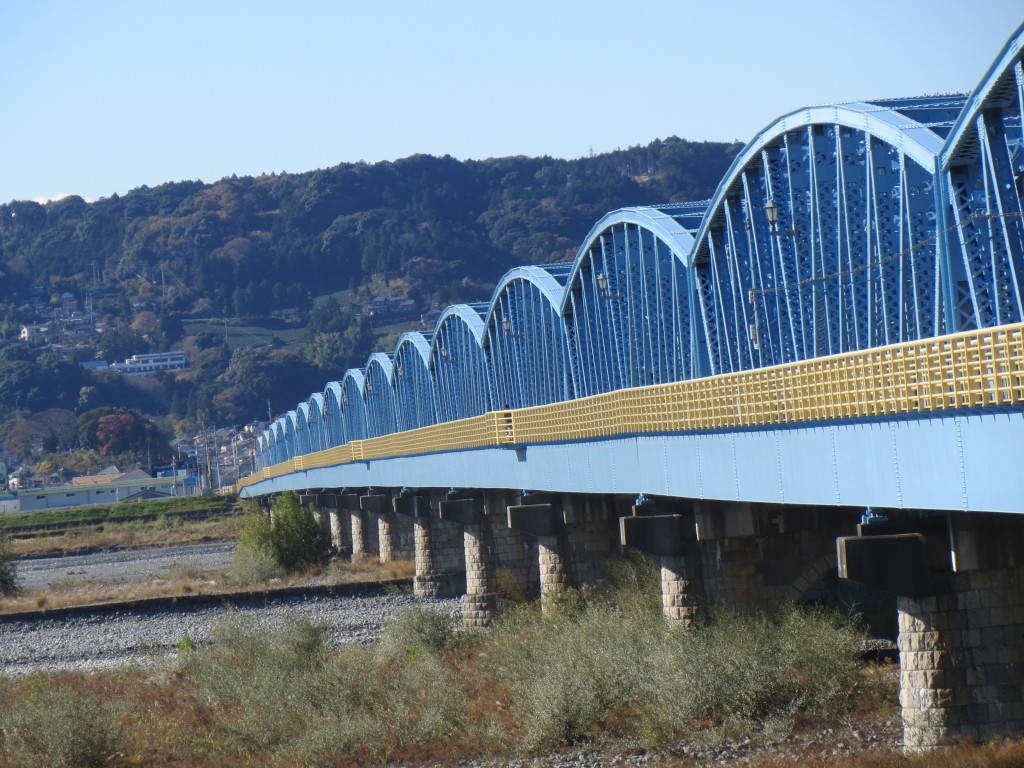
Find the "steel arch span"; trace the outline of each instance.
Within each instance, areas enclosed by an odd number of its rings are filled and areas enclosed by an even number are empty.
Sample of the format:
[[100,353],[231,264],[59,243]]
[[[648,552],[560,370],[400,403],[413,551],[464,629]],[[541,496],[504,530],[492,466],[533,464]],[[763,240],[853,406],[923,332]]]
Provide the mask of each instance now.
[[566,281],[571,268],[567,263],[550,265],[516,268],[507,273],[496,288],[485,323],[484,351],[489,363],[496,403],[503,409],[528,407],[571,399],[576,395],[568,363],[568,346],[565,326],[561,313]]
[[707,206],[703,203],[652,208],[629,208],[609,213],[594,226],[575,258],[563,301],[562,312],[568,337],[569,359],[577,398],[624,388],[694,378],[704,369],[702,356],[694,351],[693,278],[687,263],[694,242],[693,235]]
[[430,350],[430,370],[433,376],[438,421],[445,422],[481,415],[494,408],[492,383],[484,350],[485,322],[488,305],[483,303],[451,305],[439,317]]
[[945,244],[949,255],[948,322],[953,329],[985,328],[1024,320],[1024,221],[1021,214],[1024,195],[1024,25],[1005,46],[979,83],[940,152],[939,172],[945,193],[939,209],[945,215]]
[[[712,373],[728,373],[932,336],[943,331],[939,278],[938,225],[934,210],[934,164],[946,132],[965,101],[960,96],[808,108],[777,119],[743,150],[720,185],[697,234],[692,260],[698,286],[704,340]],[[926,116],[928,124],[918,123],[914,116]]]
[[430,354],[430,336],[419,332],[409,332],[401,335],[397,343],[394,361],[394,386],[396,410],[397,431],[404,431],[434,424],[437,420],[433,378],[429,372]]

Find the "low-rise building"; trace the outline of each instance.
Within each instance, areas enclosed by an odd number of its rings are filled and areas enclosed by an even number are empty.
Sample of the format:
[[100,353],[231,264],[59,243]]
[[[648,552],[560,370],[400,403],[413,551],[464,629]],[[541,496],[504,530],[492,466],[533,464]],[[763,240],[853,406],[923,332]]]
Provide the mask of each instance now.
[[182,352],[166,352],[134,355],[120,363],[112,363],[110,368],[125,375],[151,375],[158,372],[167,371],[184,370],[188,368],[188,361],[186,355]]
[[198,489],[194,483],[189,483],[185,467],[159,477],[153,477],[141,469],[134,469],[124,473],[117,472],[115,468],[109,468],[102,473],[92,476],[75,478],[70,485],[31,489],[20,491],[18,497],[21,512],[70,507],[74,507],[197,495]]
[[46,335],[49,330],[49,326],[45,325],[26,325],[21,328],[19,336],[19,340],[29,343],[42,343],[46,341]]

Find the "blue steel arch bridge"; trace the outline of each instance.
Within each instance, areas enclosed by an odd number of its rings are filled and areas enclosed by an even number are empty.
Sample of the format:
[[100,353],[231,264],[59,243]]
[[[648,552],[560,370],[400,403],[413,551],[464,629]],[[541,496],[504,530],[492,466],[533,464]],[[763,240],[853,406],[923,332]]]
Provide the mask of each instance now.
[[656,494],[683,498],[1024,513],[1024,474],[1014,470],[1024,414],[1024,167],[1022,31],[1018,29],[973,91],[802,108],[775,119],[738,154],[711,200],[612,211],[594,225],[571,263],[515,267],[500,280],[488,303],[448,306],[432,331],[403,333],[393,352],[380,352],[275,420],[258,440],[257,471],[240,484],[243,497],[303,489],[356,487],[523,488],[565,492]]
[[501,279],[488,302],[447,307],[431,332],[405,332],[392,352],[380,352],[275,420],[258,441],[258,470],[239,484],[241,495],[262,498],[297,490],[329,521],[338,552],[392,554],[401,524],[413,529],[416,595],[462,594],[465,621],[485,626],[494,608],[498,569],[545,598],[568,584],[600,578],[599,558],[621,544],[658,557],[666,618],[686,625],[707,606],[765,610],[825,587],[830,574],[895,594],[905,744],[911,748],[1024,731],[1024,345],[1024,25],[1015,32],[972,92],[807,107],[776,118],[738,154],[711,200],[613,211],[594,224],[571,263],[516,267]]

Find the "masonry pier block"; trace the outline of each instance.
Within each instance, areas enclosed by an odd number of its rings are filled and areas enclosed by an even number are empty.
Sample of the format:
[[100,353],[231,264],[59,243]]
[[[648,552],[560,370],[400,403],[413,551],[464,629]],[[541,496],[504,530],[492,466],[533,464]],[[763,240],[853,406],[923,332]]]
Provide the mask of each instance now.
[[472,497],[440,500],[438,517],[446,523],[461,526],[463,534],[466,580],[466,591],[462,598],[462,613],[465,626],[473,628],[482,628],[490,625],[496,608],[495,562],[493,537],[483,498]]
[[619,518],[621,545],[634,548],[651,555],[676,557],[685,554],[688,542],[695,542],[696,536],[693,521],[680,515],[656,515],[658,516],[626,517]]
[[427,495],[409,495],[397,498],[394,509],[402,511],[402,517],[412,520],[414,535],[414,557],[415,561],[414,594],[418,597],[450,597],[463,594],[466,590],[466,565],[462,530],[460,526],[441,520],[436,513],[435,504]]
[[397,539],[397,523],[396,516],[393,512],[381,511],[377,516],[379,550],[378,555],[381,563],[388,563],[396,559]]
[[699,557],[696,550],[696,528],[692,514],[641,514],[648,511],[641,507],[634,507],[634,516],[619,517],[620,539],[623,546],[631,547],[657,557],[660,573],[663,613],[668,622],[691,629],[696,622],[703,599]]
[[1024,734],[1024,522],[1015,516],[952,511],[943,516],[914,519],[906,515],[896,521],[860,526],[857,536],[837,540],[842,576],[864,582],[870,582],[897,594],[900,694],[905,750],[928,750],[965,739],[978,741]]
[[537,503],[535,504],[524,504],[509,506],[507,510],[508,527],[519,532],[539,537],[552,537],[557,535],[564,525],[564,518],[560,506],[550,503]]
[[542,611],[551,611],[561,592],[571,583],[564,536],[565,518],[561,504],[547,494],[526,497],[522,500],[532,502],[507,506],[507,522],[510,529],[536,538]]
[[448,499],[440,502],[439,513],[442,520],[461,525],[475,525],[481,523],[485,513],[483,500],[476,498],[461,498],[459,499]]

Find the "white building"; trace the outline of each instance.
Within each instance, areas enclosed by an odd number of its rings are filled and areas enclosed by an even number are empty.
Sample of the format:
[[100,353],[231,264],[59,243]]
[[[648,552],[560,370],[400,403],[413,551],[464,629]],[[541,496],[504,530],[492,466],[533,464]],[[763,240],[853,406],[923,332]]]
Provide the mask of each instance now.
[[183,352],[168,352],[134,355],[120,363],[112,363],[110,368],[125,375],[149,375],[163,371],[183,370],[188,368],[188,360]]

